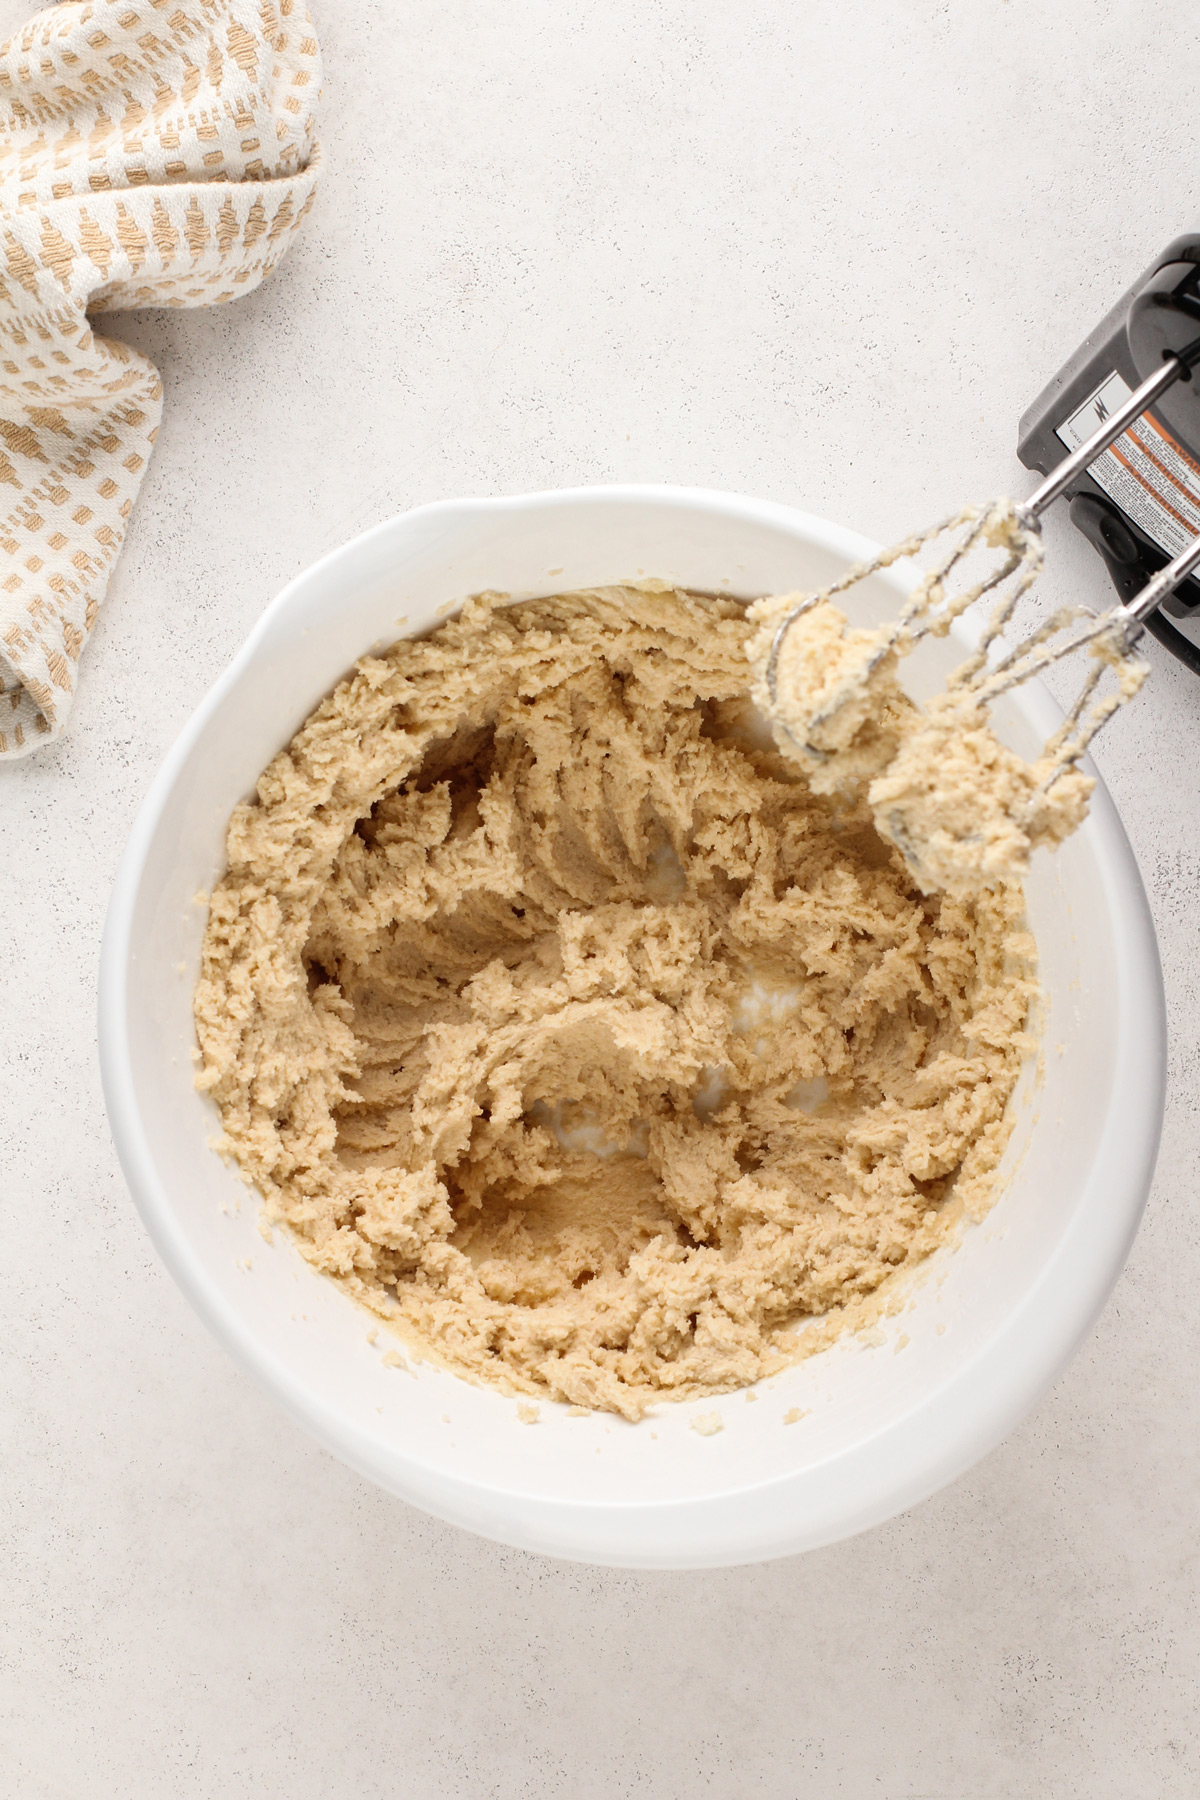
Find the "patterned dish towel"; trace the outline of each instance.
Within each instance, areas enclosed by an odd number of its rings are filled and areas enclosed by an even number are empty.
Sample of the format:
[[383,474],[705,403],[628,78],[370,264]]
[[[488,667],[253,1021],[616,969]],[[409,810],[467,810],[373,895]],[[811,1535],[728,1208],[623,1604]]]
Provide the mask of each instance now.
[[319,160],[313,122],[320,83],[319,49],[301,0],[72,0],[39,14],[0,51],[0,758],[15,758],[61,733],[72,702],[80,656],[105,591],[156,435],[163,391],[152,363],[122,343],[94,335],[90,313],[153,306],[194,307],[234,299],[256,287],[275,267],[312,202]]

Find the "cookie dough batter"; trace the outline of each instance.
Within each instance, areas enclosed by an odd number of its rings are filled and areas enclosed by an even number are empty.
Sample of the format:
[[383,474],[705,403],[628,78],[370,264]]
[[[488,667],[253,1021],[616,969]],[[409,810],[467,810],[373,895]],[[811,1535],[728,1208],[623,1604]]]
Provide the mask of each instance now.
[[486,595],[428,637],[364,660],[310,718],[230,822],[227,873],[213,893],[195,1009],[205,1087],[224,1121],[222,1146],[315,1265],[462,1375],[636,1419],[655,1399],[732,1390],[782,1366],[805,1319],[852,1309],[941,1241],[955,1206],[983,1212],[1008,1131],[1005,1111],[1024,1051],[1033,958],[1017,889],[927,895],[878,833],[866,802],[833,803],[775,745],[748,704],[747,619],[740,603],[645,583],[504,606]]

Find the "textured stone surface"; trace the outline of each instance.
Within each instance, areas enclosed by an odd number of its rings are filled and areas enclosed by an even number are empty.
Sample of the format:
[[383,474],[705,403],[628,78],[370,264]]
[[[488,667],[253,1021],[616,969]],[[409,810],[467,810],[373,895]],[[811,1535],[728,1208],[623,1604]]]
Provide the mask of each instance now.
[[[884,540],[967,499],[1027,483],[1011,451],[1020,410],[1141,265],[1194,216],[1193,90],[1183,0],[1079,0],[1055,12],[1031,0],[885,1],[517,0],[512,7],[313,0],[326,59],[328,176],[307,232],[267,289],[220,313],[126,316],[115,328],[154,357],[167,385],[165,425],[60,746],[0,773],[0,1011],[13,1054],[0,1091],[2,1562],[0,1581],[0,1793],[5,1799],[393,1796],[414,1800],[652,1797],[889,1800],[1190,1800],[1200,1788],[1197,1514],[1200,1331],[1196,1132],[1200,1090],[1200,684],[1151,645],[1155,676],[1100,753],[1157,912],[1171,1011],[1171,1095],[1159,1176],[1127,1271],[1094,1333],[1035,1416],[957,1486],[862,1540],[773,1566],[701,1575],[633,1575],[564,1566],[491,1546],[405,1509],[329,1459],[237,1372],[157,1264],[125,1191],[108,1139],[95,1061],[94,971],[107,890],[133,813],[171,739],[280,584],[317,555],[391,512],[435,497],[627,478],[706,484],[794,501]],[[1091,552],[1054,521],[1045,599],[1104,592]],[[0,0],[0,33],[27,16],[22,0]]]

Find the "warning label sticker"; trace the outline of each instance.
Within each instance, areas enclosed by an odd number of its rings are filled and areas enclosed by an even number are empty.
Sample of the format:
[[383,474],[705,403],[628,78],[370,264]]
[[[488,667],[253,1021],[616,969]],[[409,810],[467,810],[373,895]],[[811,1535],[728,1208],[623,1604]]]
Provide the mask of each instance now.
[[[1180,552],[1200,531],[1200,466],[1157,421],[1146,415],[1129,428],[1090,466],[1089,474],[1129,517],[1170,556]],[[1056,434],[1069,450],[1075,450],[1132,392],[1120,375],[1114,372],[1096,389],[1086,402],[1059,427]]]

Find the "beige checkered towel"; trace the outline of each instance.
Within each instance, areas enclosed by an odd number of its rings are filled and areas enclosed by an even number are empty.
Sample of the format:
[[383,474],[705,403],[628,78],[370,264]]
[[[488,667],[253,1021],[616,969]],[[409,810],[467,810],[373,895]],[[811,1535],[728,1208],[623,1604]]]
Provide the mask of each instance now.
[[39,14],[0,51],[0,757],[17,757],[61,732],[72,702],[80,655],[101,602],[153,444],[161,411],[161,385],[153,365],[123,344],[94,334],[89,315],[106,310],[211,304],[245,295],[273,270],[312,201],[319,157],[313,133],[320,77],[319,48],[301,0],[72,0]]

